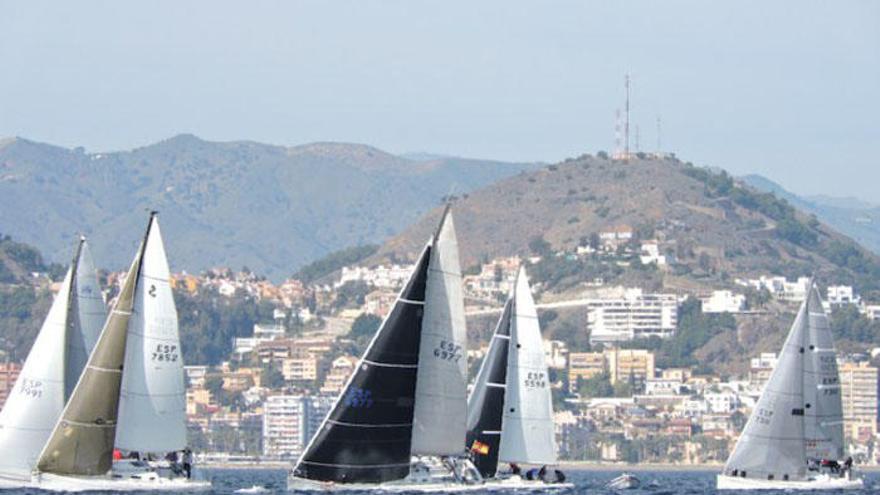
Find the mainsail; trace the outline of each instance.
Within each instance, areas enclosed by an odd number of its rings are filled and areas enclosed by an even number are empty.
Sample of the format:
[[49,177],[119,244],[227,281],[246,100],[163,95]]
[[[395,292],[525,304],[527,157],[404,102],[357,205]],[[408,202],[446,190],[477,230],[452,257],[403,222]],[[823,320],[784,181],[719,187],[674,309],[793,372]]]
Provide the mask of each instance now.
[[805,344],[807,339],[809,319],[808,306],[806,301],[801,307],[782,348],[775,368],[764,388],[758,402],[725,466],[724,473],[730,476],[767,480],[805,480],[807,465],[804,434],[804,378]]
[[812,285],[806,304],[808,316],[807,357],[804,363],[805,437],[808,459],[841,459],[844,454],[844,442],[843,419],[839,376],[834,343],[828,319],[823,307],[817,286]]
[[116,425],[118,400],[123,368],[128,323],[132,310],[136,284],[143,252],[143,244],[134,259],[121,290],[113,306],[88,360],[85,368],[39,457],[37,469],[43,472],[67,475],[102,475],[112,468],[112,455]]
[[69,398],[96,342],[107,315],[105,302],[97,281],[94,263],[86,240],[81,238],[74,261],[74,276],[72,281],[73,287],[70,297],[69,315],[67,323],[66,342],[65,399]]
[[511,319],[513,308],[513,298],[509,298],[506,303],[476,378],[474,387],[468,400],[468,416],[467,425],[468,431],[466,445],[473,455],[473,462],[484,478],[493,477],[497,471],[506,390]]
[[78,379],[103,323],[105,312],[104,303],[97,285],[94,266],[85,241],[81,238],[71,265],[13,388],[0,415],[0,451],[11,454],[0,456],[0,473],[7,476],[29,477],[35,466],[39,455],[61,414],[67,397]]
[[356,370],[317,433],[303,452],[294,469],[294,476],[313,480],[347,483],[377,483],[405,478],[409,474],[416,384],[428,272],[432,249],[429,244],[423,251],[406,285],[370,343]]
[[462,290],[462,283],[457,243],[452,216],[447,206],[433,241],[426,285],[426,300],[422,330],[413,427],[412,450],[413,455],[461,455],[466,437],[467,393],[467,367],[466,328]]
[[147,453],[164,453],[183,450],[186,445],[185,390],[182,355],[180,345],[177,314],[169,281],[170,273],[157,218],[153,213],[148,229],[134,297],[134,307],[129,326],[125,357],[125,372],[122,378],[120,397],[118,426],[116,432],[116,447],[123,450]]
[[513,317],[510,332],[511,344],[509,351],[507,380],[500,454],[500,460],[504,462],[546,465],[556,463],[556,451],[551,389],[537,314],[524,268],[520,268],[514,291]]

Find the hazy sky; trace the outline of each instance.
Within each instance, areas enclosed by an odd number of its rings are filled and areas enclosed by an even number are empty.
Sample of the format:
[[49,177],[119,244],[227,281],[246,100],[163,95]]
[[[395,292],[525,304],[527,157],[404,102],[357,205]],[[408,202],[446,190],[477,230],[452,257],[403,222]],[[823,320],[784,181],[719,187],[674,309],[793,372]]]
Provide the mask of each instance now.
[[854,195],[880,203],[880,1],[532,1],[253,1],[49,2],[0,0],[0,133],[97,151],[131,148],[187,131],[212,140],[250,139],[284,145],[326,140],[368,143],[393,152],[422,151],[498,159],[552,161],[614,146],[614,110],[622,105],[624,73],[633,76],[633,122],[640,127],[642,149],[656,149],[656,117],[662,116],[662,147],[698,164],[721,166],[735,173],[760,172],[798,192]]

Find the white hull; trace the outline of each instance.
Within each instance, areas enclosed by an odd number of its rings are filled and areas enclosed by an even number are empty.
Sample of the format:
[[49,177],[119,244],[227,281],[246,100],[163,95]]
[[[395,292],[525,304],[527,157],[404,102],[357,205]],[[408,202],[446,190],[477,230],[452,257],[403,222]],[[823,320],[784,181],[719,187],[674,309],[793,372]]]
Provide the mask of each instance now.
[[449,478],[435,478],[423,481],[413,481],[408,479],[377,484],[347,484],[315,481],[290,476],[288,480],[288,490],[307,491],[375,491],[392,493],[407,492],[434,493],[451,493],[485,491],[496,491],[539,490],[546,491],[567,490],[575,488],[572,483],[547,483],[537,480],[526,480],[517,476],[506,478],[491,479],[480,482],[469,484],[455,481]]
[[159,476],[154,473],[148,473],[135,476],[122,477],[121,475],[88,476],[66,476],[43,473],[34,475],[24,487],[53,491],[77,492],[88,491],[166,491],[185,492],[209,490],[212,484],[208,481],[192,480],[184,478],[167,478]]
[[850,479],[846,478],[830,477],[826,475],[820,475],[814,479],[802,481],[766,480],[717,475],[717,490],[827,490],[860,489],[864,487],[864,481],[860,478]]

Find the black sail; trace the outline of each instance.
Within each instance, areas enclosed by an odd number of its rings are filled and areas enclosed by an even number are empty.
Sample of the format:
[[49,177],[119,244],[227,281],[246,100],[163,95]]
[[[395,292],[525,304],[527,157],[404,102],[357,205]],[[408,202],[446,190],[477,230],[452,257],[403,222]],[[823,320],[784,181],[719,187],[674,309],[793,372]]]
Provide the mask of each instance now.
[[493,477],[497,472],[506,386],[511,316],[513,312],[513,297],[507,301],[497,325],[487,353],[478,373],[474,388],[468,401],[468,418],[467,449],[471,452],[474,464],[484,478]]
[[405,478],[409,474],[414,401],[426,283],[431,249],[429,245],[423,251],[407,283],[361,359],[355,372],[317,433],[305,450],[294,469],[294,476],[306,479],[342,483],[378,483]]

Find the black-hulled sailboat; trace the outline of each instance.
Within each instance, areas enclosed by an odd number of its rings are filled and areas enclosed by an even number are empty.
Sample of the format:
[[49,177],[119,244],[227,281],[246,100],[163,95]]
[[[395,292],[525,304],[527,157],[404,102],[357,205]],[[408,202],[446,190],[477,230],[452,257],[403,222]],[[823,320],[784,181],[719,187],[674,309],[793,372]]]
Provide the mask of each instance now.
[[[571,488],[560,471],[548,468],[557,463],[551,389],[537,314],[524,268],[521,267],[497,325],[468,402],[468,424],[467,447],[487,487],[500,487],[508,489]],[[501,473],[498,466],[501,462],[509,464],[515,469],[511,472]],[[536,466],[526,473],[518,472],[522,466]]]
[[[379,489],[390,491],[442,491],[463,489],[465,485],[456,471],[458,458],[464,456],[466,408],[466,334],[457,244],[452,217],[447,207],[436,233],[421,253],[409,279],[399,294],[394,305],[369,344],[356,369],[317,433],[304,450],[288,479],[288,488],[292,490]],[[418,459],[422,456],[442,457],[449,469],[434,471]]]

